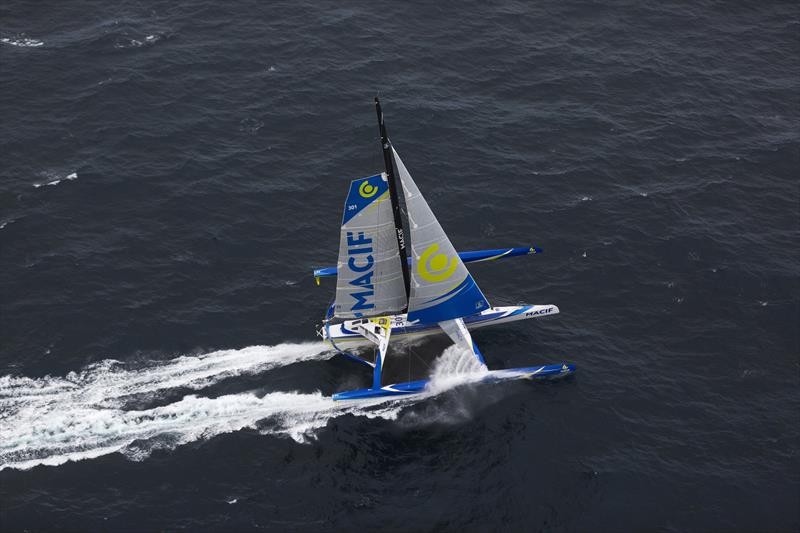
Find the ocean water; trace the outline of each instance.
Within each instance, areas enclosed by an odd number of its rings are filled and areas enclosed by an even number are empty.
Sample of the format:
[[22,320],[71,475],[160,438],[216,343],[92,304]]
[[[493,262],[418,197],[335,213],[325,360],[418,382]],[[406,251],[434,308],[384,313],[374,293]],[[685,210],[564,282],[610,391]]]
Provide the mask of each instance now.
[[[1,531],[355,531],[797,531],[800,527],[800,10],[796,2],[287,2],[135,1],[29,2],[6,0],[0,7],[0,522]],[[342,204],[349,180],[382,170],[372,98],[381,95],[390,136],[455,246],[461,250],[538,244],[544,254],[475,265],[471,271],[493,304],[557,304],[558,316],[477,331],[474,336],[492,369],[567,361],[579,367],[574,378],[550,383],[476,384],[457,354],[435,339],[416,348],[435,356],[435,386],[422,397],[351,404],[333,403],[330,394],[370,383],[365,368],[328,351],[313,333],[334,293],[331,279],[315,286],[310,270],[335,263]]]

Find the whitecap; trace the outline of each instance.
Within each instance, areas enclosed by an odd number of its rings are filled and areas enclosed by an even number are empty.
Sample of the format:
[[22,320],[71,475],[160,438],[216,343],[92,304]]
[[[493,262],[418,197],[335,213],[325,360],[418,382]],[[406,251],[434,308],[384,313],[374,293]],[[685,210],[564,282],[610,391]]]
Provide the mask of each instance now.
[[149,34],[142,38],[127,38],[127,37],[119,39],[115,42],[114,47],[119,49],[134,48],[138,48],[147,45],[152,45],[161,40],[164,36],[157,34]]
[[37,188],[44,186],[54,186],[60,184],[64,180],[74,180],[78,178],[78,174],[74,172],[62,178],[58,178],[47,182],[33,184],[34,187]]
[[0,38],[0,42],[14,46],[21,47],[40,47],[44,45],[43,41],[36,39],[32,39],[25,37],[24,38],[24,34],[13,38]]

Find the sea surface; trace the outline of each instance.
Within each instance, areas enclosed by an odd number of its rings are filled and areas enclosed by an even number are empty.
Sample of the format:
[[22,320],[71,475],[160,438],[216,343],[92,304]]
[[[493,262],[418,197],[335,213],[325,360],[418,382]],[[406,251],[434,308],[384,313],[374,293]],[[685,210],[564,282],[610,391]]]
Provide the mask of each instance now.
[[[796,531],[800,530],[800,6],[795,2],[662,1],[416,2],[25,1],[4,0],[0,13],[0,531]],[[372,97],[381,95],[390,137],[458,250],[538,245],[544,254],[473,265],[470,270],[492,304],[557,304],[561,315],[477,331],[475,337],[491,369],[569,362],[578,367],[575,377],[551,383],[466,384],[453,375],[459,356],[435,339],[417,347],[434,358],[435,386],[420,398],[334,404],[331,393],[370,384],[369,371],[320,344],[314,332],[333,296],[333,279],[316,286],[310,271],[335,264],[342,205],[350,180],[383,170]]]

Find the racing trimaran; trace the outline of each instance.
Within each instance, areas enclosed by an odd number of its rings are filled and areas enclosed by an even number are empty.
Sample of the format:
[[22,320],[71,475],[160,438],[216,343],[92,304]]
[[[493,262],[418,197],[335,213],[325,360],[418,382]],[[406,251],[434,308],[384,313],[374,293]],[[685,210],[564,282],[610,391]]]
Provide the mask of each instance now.
[[[418,188],[388,137],[380,102],[376,96],[375,101],[386,172],[352,181],[344,207],[337,266],[314,270],[317,285],[321,277],[337,276],[335,301],[329,308],[318,334],[339,352],[373,368],[373,380],[370,388],[339,392],[332,397],[337,400],[344,400],[413,394],[424,390],[430,379],[388,383],[385,374],[390,341],[444,332],[457,346],[472,353],[481,365],[485,365],[484,358],[472,339],[469,329],[556,314],[560,311],[555,305],[521,305],[498,307],[491,306],[464,264],[542,252],[538,247],[520,247],[457,253]],[[563,376],[576,370],[570,363],[488,371],[481,377],[482,381]],[[372,345],[378,349],[372,356],[346,350]]]

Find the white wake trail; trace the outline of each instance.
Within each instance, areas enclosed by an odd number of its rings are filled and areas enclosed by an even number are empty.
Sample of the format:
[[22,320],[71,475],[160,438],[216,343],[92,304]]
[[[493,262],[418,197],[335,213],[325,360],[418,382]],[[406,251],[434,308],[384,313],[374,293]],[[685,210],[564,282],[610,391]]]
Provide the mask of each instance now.
[[[326,359],[332,355],[324,343],[285,344],[273,346],[253,346],[236,350],[221,350],[200,355],[182,356],[166,361],[153,361],[140,368],[131,368],[117,360],[105,360],[63,377],[32,378],[16,376],[0,376],[0,468],[15,467],[20,459],[33,458],[26,464],[57,464],[75,458],[91,457],[119,450],[122,446],[138,438],[147,438],[156,434],[157,425],[137,423],[146,421],[147,411],[142,415],[146,418],[136,418],[136,411],[120,410],[132,398],[142,400],[153,399],[167,391],[182,388],[198,390],[235,376],[258,374],[276,367],[304,361]],[[157,421],[161,415],[174,416],[154,410],[153,415]],[[142,430],[125,431],[135,426]]]
[[319,393],[275,392],[260,396],[251,392],[208,398],[191,395],[167,405],[141,410],[124,410],[125,399],[138,394],[157,396],[159,392],[181,387],[197,390],[229,377],[260,372],[291,363],[331,357],[323,343],[251,347],[239,350],[225,350],[197,356],[184,356],[137,370],[127,369],[117,361],[105,361],[62,378],[47,377],[38,379],[5,376],[0,378],[0,468],[28,469],[38,465],[54,465],[120,452],[134,460],[144,459],[155,449],[172,449],[185,443],[247,428],[255,428],[265,434],[287,435],[300,443],[314,437],[314,431],[326,426],[330,419],[348,414],[370,418],[396,419],[404,407],[462,384],[478,380],[485,372],[485,367],[472,365],[458,350],[446,349],[436,365],[431,387],[421,394],[407,397],[338,402]]
[[191,395],[169,405],[138,411],[78,407],[31,418],[13,428],[5,428],[0,443],[0,468],[27,469],[37,465],[58,465],[70,461],[92,458],[119,451],[134,460],[145,459],[153,450],[163,448],[172,449],[182,444],[249,427],[259,428],[262,433],[286,435],[301,443],[313,436],[312,431],[325,426],[329,419],[349,413],[370,417],[395,418],[399,412],[398,402],[382,402],[390,405],[374,408],[379,402],[339,403],[319,393],[308,394],[276,392],[260,397],[252,393],[233,394],[211,399]]
[[47,377],[35,379],[25,377],[5,376],[0,377],[0,420],[16,413],[18,409],[34,407],[38,409],[57,408],[62,405],[80,405],[100,407],[120,407],[127,398],[139,395],[151,395],[167,389],[186,388],[197,390],[211,385],[229,377],[263,372],[272,368],[309,360],[328,358],[332,355],[324,343],[287,344],[272,346],[253,346],[236,350],[222,350],[195,356],[183,356],[163,362],[151,362],[149,366],[137,369],[128,369],[118,361],[108,359],[92,365],[80,372],[72,372],[64,377]]

